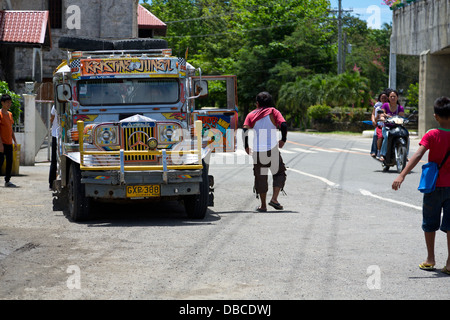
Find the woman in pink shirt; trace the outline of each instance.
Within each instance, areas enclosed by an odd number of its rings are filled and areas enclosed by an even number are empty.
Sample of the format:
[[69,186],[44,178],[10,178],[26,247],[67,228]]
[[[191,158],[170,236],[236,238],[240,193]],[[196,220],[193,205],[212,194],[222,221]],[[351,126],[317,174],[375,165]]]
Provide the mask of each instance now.
[[[388,95],[389,102],[383,104],[381,108],[382,108],[387,116],[390,117],[397,115],[404,117],[404,107],[399,104],[398,99],[398,94],[396,90],[391,90]],[[388,131],[385,125],[382,129],[383,140],[381,148],[379,160],[383,162],[387,152],[387,145]]]

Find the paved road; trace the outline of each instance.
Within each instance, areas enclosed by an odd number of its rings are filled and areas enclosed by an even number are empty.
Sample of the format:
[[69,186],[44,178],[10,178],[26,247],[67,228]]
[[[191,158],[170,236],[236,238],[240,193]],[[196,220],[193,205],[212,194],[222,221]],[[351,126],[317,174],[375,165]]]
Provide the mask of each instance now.
[[[416,189],[420,172],[419,167],[408,177],[400,191],[395,192],[389,187],[397,174],[381,172],[381,166],[367,154],[371,142],[369,138],[289,133],[289,140],[282,153],[288,168],[287,195],[278,198],[285,207],[284,211],[255,212],[258,202],[252,191],[252,164],[240,145],[237,154],[214,156],[210,171],[215,177],[215,206],[209,209],[206,220],[190,221],[185,216],[182,207],[176,202],[149,206],[98,206],[94,220],[87,223],[72,223],[59,211],[52,211],[51,194],[47,189],[48,163],[39,163],[33,167],[21,167],[20,176],[13,179],[21,188],[13,189],[0,188],[0,299],[253,299],[257,300],[354,299],[450,299],[450,278],[438,272],[423,272],[416,266],[426,257],[421,227],[421,197]],[[446,260],[445,235],[439,232],[437,239],[438,267]],[[415,150],[418,140],[412,141],[411,153]]]

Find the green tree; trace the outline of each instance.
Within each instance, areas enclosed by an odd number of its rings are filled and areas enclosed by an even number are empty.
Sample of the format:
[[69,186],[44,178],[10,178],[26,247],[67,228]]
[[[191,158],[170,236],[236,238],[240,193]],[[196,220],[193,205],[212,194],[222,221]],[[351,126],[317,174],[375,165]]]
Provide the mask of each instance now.
[[410,107],[414,108],[418,108],[419,104],[419,84],[417,83],[411,83],[409,86],[407,94],[407,106]]
[[[312,70],[309,64],[315,64],[315,57],[324,57],[311,49],[307,52],[296,44],[295,39],[286,38],[299,28],[308,31],[308,37],[302,40],[304,45],[313,43],[312,47],[322,46],[324,42],[318,41],[324,33],[322,24],[328,14],[329,0],[234,0],[230,1],[218,0],[152,0],[150,4],[144,4],[148,9],[168,25],[167,39],[175,54],[183,56],[189,47],[188,61],[195,66],[200,66],[206,74],[222,73],[237,74],[239,81],[239,89],[240,105],[245,107],[241,110],[246,113],[256,94],[262,90],[270,90],[276,99],[285,73],[277,74],[279,69],[288,70],[284,66],[289,65],[297,72]],[[306,70],[302,64],[308,64]],[[322,31],[315,31],[316,27]]]
[[370,92],[368,86],[368,79],[363,77],[357,72],[347,72],[339,75],[331,74],[318,74],[305,78],[297,78],[296,81],[287,83],[282,86],[280,90],[278,104],[279,108],[289,115],[290,124],[294,126],[299,125],[304,128],[307,126],[307,119],[306,114],[309,107],[313,105],[341,106],[358,107],[367,107],[371,101]]
[[13,115],[14,121],[16,123],[18,123],[21,112],[22,112],[20,108],[21,104],[20,102],[21,98],[19,95],[9,89],[8,83],[4,81],[0,81],[0,96],[4,94],[7,94],[11,96],[12,100],[12,104],[10,110],[10,111]]
[[[348,43],[352,45],[352,52],[347,54],[344,74],[337,76],[337,19],[329,14],[330,4],[328,0],[179,0],[153,0],[143,5],[168,25],[167,40],[175,55],[183,56],[188,48],[188,62],[195,67],[201,67],[203,74],[235,74],[238,78],[239,112],[242,119],[254,105],[254,98],[258,92],[265,90],[271,92],[277,102],[277,106],[283,109],[287,118],[295,125],[306,125],[306,111],[309,106],[316,104],[324,104],[334,107],[352,106],[356,107],[369,105],[369,101],[388,86],[389,51],[391,28],[387,23],[380,29],[369,29],[365,21],[349,15],[344,16],[344,32]],[[398,70],[409,77],[412,63],[404,63],[398,58]],[[225,89],[219,85],[211,88],[211,93]],[[354,66],[358,68],[358,72],[353,71]]]

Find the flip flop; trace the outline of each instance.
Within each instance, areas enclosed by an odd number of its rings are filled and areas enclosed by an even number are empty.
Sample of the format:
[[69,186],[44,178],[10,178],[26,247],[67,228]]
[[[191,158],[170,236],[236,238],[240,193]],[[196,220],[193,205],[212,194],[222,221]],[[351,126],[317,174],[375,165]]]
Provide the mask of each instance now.
[[445,274],[450,275],[450,270],[448,270],[445,266],[442,270],[441,268],[441,272]]
[[431,271],[435,270],[435,265],[428,264],[426,263],[421,263],[423,264],[419,264],[419,268],[422,270]]
[[268,204],[273,207],[277,210],[283,210],[283,206],[279,203],[276,203],[272,201],[271,200]]
[[259,207],[257,207],[256,210],[258,212],[267,212],[267,209],[263,209]]

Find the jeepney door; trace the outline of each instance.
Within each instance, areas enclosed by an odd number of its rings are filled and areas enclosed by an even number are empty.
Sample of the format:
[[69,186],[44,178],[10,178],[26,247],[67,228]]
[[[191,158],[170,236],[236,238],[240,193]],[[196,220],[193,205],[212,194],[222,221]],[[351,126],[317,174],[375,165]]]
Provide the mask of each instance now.
[[[196,107],[194,101],[194,109],[192,113],[192,121],[201,120],[203,125],[202,132],[203,141],[214,152],[235,152],[237,147],[236,138],[236,132],[238,128],[237,80],[236,76],[202,76],[201,79],[208,81],[209,84],[214,81],[221,81],[226,83],[226,104],[225,108],[215,108],[212,106],[207,106],[200,109]],[[200,80],[200,77],[192,77],[192,83],[194,84],[196,80]],[[190,92],[195,92],[192,87]],[[197,106],[201,103],[196,102]]]

